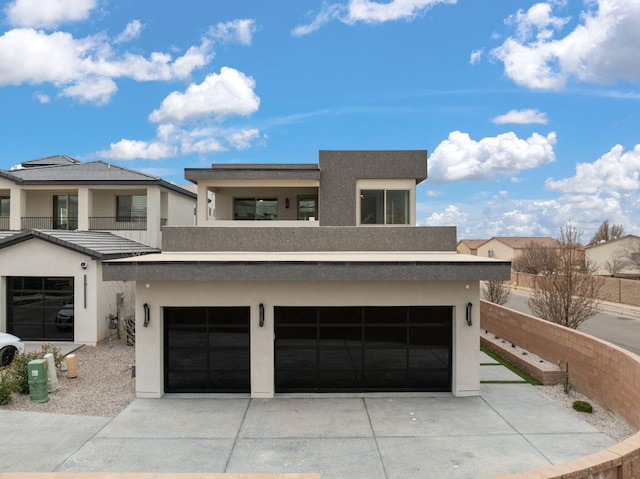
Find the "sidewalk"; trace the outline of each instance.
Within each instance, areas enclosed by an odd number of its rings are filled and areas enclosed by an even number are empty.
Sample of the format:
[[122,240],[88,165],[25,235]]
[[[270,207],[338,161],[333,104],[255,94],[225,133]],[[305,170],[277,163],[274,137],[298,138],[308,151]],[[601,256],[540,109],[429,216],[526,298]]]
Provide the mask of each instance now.
[[[456,398],[448,394],[405,394],[292,396],[273,399],[178,397],[159,399],[137,399],[115,419],[108,418],[17,412],[0,410],[0,448],[3,452],[0,472],[24,471],[38,472],[261,473],[320,473],[323,479],[458,478],[484,479],[559,463],[598,451],[614,444],[612,440],[528,384],[511,382],[502,384],[481,384],[481,397]],[[483,354],[481,372],[482,381],[519,381],[519,377]]]

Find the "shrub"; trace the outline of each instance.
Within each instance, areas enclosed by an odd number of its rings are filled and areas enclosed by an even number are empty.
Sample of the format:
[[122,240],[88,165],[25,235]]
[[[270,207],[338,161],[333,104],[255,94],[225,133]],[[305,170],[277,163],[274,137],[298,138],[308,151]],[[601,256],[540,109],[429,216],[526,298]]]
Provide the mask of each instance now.
[[10,382],[6,375],[2,374],[4,375],[0,375],[0,405],[7,405],[11,400],[11,395],[12,391]]
[[588,402],[584,401],[581,401],[577,400],[579,401],[574,401],[572,406],[574,410],[578,411],[579,412],[592,413],[593,411],[592,405]]

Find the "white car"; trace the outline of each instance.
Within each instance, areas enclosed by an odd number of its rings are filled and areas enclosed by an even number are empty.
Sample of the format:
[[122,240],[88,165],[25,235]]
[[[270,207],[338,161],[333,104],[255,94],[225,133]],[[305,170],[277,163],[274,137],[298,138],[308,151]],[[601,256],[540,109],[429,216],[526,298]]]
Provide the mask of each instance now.
[[11,334],[0,332],[0,366],[6,366],[11,363],[16,353],[24,353],[25,349],[25,346],[21,339]]

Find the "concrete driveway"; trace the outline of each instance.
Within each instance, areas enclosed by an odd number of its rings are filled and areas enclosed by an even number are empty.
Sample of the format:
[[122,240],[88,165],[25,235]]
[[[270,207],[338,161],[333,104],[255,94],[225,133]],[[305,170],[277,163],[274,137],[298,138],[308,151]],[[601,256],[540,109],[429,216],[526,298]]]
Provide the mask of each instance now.
[[[489,478],[559,463],[598,451],[615,442],[585,422],[578,414],[563,408],[530,385],[516,382],[497,384],[481,384],[481,397],[455,398],[448,394],[407,394],[312,396],[281,396],[271,400],[234,396],[225,398],[177,397],[158,399],[137,399],[116,418],[105,418],[7,411],[0,409],[0,471],[99,472],[289,473],[320,472],[323,479]],[[483,380],[518,381],[518,377],[489,359],[481,369]]]

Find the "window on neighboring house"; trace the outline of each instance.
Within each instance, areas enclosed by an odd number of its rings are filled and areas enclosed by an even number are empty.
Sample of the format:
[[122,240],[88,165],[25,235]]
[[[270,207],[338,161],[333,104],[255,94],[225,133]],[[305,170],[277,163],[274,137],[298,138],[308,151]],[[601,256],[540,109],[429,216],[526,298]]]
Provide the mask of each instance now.
[[53,195],[53,229],[62,229],[75,230],[78,226],[78,196],[69,194],[61,194],[57,195]]
[[234,220],[277,220],[278,208],[278,204],[277,199],[247,198],[242,199],[234,199]]
[[316,220],[318,219],[317,210],[317,197],[298,197],[298,207],[297,216],[298,220],[302,220],[307,221],[311,219]]
[[360,224],[410,224],[410,213],[409,202],[410,194],[409,190],[361,190],[360,194],[361,198],[361,215]]
[[143,221],[147,219],[147,199],[146,195],[123,195],[116,197],[116,221],[122,222]]
[[5,217],[11,216],[10,215],[10,197],[6,196],[0,196],[0,216]]

